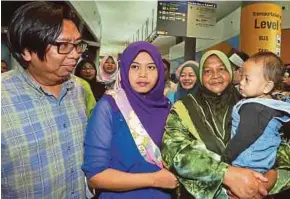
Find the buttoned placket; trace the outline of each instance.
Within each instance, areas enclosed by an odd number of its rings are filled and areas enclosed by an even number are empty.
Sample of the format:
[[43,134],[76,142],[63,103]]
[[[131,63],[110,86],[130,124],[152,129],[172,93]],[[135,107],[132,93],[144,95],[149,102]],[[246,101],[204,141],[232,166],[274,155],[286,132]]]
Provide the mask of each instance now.
[[70,189],[71,193],[71,198],[74,198],[75,193],[74,190],[76,189],[77,185],[77,180],[74,180],[74,175],[77,175],[74,165],[76,165],[76,162],[74,161],[74,157],[72,148],[73,144],[73,138],[71,134],[71,129],[69,125],[69,116],[65,115],[63,115],[63,112],[67,112],[66,107],[64,103],[64,98],[68,96],[65,95],[69,95],[70,89],[71,84],[64,84],[62,87],[60,96],[58,99],[51,95],[48,96],[52,104],[54,104],[58,116],[58,127],[60,130],[60,141],[65,151],[62,153],[64,153],[66,157],[66,161],[64,162],[64,166],[67,170],[66,173],[71,176],[70,177],[70,184],[66,186]]
[[[70,177],[71,180],[70,185],[72,198],[74,198],[74,194],[75,194],[74,190],[75,190],[77,186],[76,181],[78,180],[74,180],[74,176],[77,175],[76,171],[74,167],[75,164],[74,159],[73,151],[71,150],[73,145],[72,135],[69,133],[71,133],[71,129],[69,125],[69,119],[67,115],[63,115],[62,118],[62,130],[64,138],[66,141],[66,152],[69,158],[67,160],[67,166]],[[64,111],[65,107],[65,104],[64,104],[62,99],[65,97],[70,97],[65,95],[69,95],[70,89],[68,89],[72,86],[71,83],[67,83],[62,91],[62,93],[58,103],[60,114],[61,114],[63,108]]]

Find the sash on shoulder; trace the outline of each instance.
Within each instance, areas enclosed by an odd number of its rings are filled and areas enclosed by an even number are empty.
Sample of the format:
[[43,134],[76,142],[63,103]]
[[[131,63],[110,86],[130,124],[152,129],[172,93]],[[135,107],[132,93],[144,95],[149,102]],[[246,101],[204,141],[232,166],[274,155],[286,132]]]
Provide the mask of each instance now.
[[120,88],[116,90],[112,90],[106,93],[107,94],[112,96],[125,119],[126,122],[137,147],[140,153],[147,162],[157,165],[159,168],[163,168],[161,153],[159,147],[157,146],[149,135],[139,119],[135,112],[131,106],[129,101],[124,90]]

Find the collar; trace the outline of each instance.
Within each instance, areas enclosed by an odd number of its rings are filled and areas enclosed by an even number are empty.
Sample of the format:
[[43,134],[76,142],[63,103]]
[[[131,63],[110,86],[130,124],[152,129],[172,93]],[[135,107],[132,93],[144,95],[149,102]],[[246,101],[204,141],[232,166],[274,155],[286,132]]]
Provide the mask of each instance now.
[[[50,94],[44,91],[38,82],[33,79],[24,68],[20,66],[16,66],[16,70],[18,70],[21,75],[21,78],[31,86],[37,90],[42,96],[42,94],[46,94],[50,95]],[[74,88],[74,82],[70,76],[66,81],[62,83],[62,91],[64,90],[68,91]]]

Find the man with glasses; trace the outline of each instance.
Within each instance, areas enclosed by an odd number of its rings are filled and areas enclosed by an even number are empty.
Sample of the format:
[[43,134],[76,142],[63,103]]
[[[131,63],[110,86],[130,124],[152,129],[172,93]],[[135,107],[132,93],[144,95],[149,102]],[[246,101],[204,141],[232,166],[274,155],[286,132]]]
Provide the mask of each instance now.
[[37,1],[28,3],[19,8],[13,15],[8,31],[9,46],[13,55],[21,66],[17,67],[9,72],[2,74],[1,123],[1,198],[78,198],[85,198],[85,188],[84,177],[81,167],[83,160],[83,138],[87,122],[85,99],[85,91],[75,76],[71,75],[79,58],[88,45],[81,40],[81,36],[76,24],[75,16],[67,8],[53,3]]

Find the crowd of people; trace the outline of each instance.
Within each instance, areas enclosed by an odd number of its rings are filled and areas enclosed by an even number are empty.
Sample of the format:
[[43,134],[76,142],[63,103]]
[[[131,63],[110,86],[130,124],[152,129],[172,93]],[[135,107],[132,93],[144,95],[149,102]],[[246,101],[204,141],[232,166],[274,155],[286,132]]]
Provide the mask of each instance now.
[[113,56],[105,56],[97,68],[93,61],[85,59],[78,61],[88,44],[82,40],[75,14],[64,6],[49,2],[35,1],[21,6],[14,14],[8,29],[8,39],[11,52],[19,64],[9,71],[3,72],[8,67],[1,63],[1,120],[1,198],[55,198],[146,199],[150,198],[163,199],[260,199],[266,197],[282,198],[289,194],[290,184],[290,147],[289,143],[290,123],[289,69],[278,56],[270,52],[261,52],[251,56],[241,52],[235,52],[229,56],[218,50],[210,50],[204,53],[199,62],[187,60],[176,69],[177,85],[170,80],[170,62],[162,58],[158,50],[153,44],[143,41],[131,43],[123,52],[119,61]]

